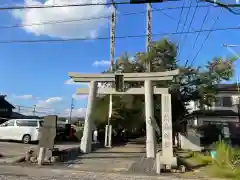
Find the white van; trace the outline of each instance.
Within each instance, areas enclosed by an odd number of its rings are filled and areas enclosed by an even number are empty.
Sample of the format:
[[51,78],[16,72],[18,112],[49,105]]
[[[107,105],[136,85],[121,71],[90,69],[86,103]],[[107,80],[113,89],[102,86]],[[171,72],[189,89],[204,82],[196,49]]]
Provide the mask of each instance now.
[[43,121],[44,120],[36,119],[12,119],[0,125],[0,139],[3,140],[12,140],[21,141],[26,144],[31,142],[38,141],[39,139],[39,128],[40,128]]

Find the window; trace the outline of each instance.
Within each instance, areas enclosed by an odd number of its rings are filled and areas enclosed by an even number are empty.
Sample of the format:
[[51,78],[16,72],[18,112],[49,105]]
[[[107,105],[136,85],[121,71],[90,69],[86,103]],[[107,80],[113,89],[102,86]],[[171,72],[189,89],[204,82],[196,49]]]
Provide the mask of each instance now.
[[38,125],[38,121],[34,120],[36,121],[32,120],[17,120],[16,124],[17,122],[17,126],[24,126],[33,127],[37,127]]
[[12,120],[9,120],[11,121],[7,121],[3,126],[14,126],[14,122],[16,121]]
[[222,102],[220,97],[216,97],[215,102],[215,106],[222,106]]
[[215,102],[215,106],[218,107],[232,107],[233,103],[232,102],[232,97],[216,97]]
[[4,108],[2,109],[0,109],[0,112],[8,112],[8,110]]
[[222,106],[225,107],[232,107],[232,98],[230,97],[223,97],[222,100]]
[[40,121],[39,122],[40,127],[43,127],[43,122],[45,121],[42,120]]

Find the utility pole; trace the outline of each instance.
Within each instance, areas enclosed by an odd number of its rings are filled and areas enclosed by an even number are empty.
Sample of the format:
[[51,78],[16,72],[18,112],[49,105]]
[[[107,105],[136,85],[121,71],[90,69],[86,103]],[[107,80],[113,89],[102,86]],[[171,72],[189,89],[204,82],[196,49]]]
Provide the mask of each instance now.
[[237,84],[238,98],[237,106],[238,114],[238,119],[240,123],[240,92],[239,79],[239,75],[237,75]]
[[71,124],[72,117],[72,113],[74,106],[74,98],[72,97],[71,101],[70,114],[70,115],[68,123]]
[[[115,55],[115,39],[116,21],[116,6],[114,2],[114,0],[112,0],[111,9],[112,12],[110,22],[110,71],[113,72],[114,59]],[[110,122],[112,115],[112,104],[113,98],[111,93],[109,96],[109,110],[108,119],[108,123],[105,129],[105,147],[111,147],[112,127],[110,124]],[[113,84],[112,85],[113,87]]]
[[[145,110],[146,124],[146,133],[147,131],[146,138],[146,144],[147,158],[154,158],[156,155],[156,150],[155,133],[154,129],[151,123],[151,119],[155,118],[154,117],[153,97],[153,90],[152,81],[150,80],[146,80],[144,85],[145,89],[145,106],[146,112]],[[147,34],[146,45],[146,50],[147,54],[150,50],[152,25],[152,7],[151,3],[147,3],[147,8],[146,25],[147,31],[146,29]],[[146,62],[146,68],[147,72],[151,72],[151,61],[147,61],[149,62]]]
[[33,105],[33,116],[35,116],[36,110],[36,105]]

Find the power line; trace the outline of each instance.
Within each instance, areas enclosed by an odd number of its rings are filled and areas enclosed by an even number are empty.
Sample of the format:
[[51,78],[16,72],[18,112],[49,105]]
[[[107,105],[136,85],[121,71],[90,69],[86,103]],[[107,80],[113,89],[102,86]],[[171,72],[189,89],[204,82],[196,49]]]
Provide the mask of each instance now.
[[176,31],[177,33],[178,31],[178,29],[180,24],[183,11],[184,8],[183,8],[186,2],[186,0],[184,0],[181,10],[180,15],[177,26]]
[[[84,3],[78,4],[80,3],[74,4],[70,4],[54,5],[46,5],[24,6],[12,6],[4,7],[0,7],[0,11],[5,10],[17,10],[34,9],[44,9],[59,8],[74,7],[78,7],[95,6],[108,6],[112,5],[112,1],[110,4],[110,2],[108,3]],[[126,2],[127,1],[123,2],[117,2],[114,4],[118,5],[121,5],[130,4],[130,1]]]
[[[108,3],[92,3],[70,4],[54,5],[46,5],[24,6],[12,6],[4,7],[0,7],[0,11],[7,10],[18,10],[35,9],[44,9],[59,8],[74,7],[78,7],[95,6],[109,6],[113,4],[114,3],[110,2]],[[131,4],[130,1],[127,1],[123,2],[115,2],[114,5],[124,5]],[[171,0],[174,1],[180,1],[178,0]]]
[[[86,21],[94,20],[105,19],[111,18],[111,16],[101,16],[99,17],[82,18],[78,19],[60,20],[53,21],[37,22],[29,24],[18,24],[7,26],[3,26],[5,25],[0,26],[0,29],[2,29],[17,28],[33,26],[48,25],[58,24],[65,23],[77,22]],[[159,8],[155,8],[151,11],[154,12],[160,12],[172,19],[175,19],[162,11],[166,10],[173,10],[182,8],[186,8],[195,7],[193,6],[185,6],[183,7],[177,7]],[[141,11],[137,12],[127,12],[119,14],[119,15],[123,16],[127,16],[139,14],[144,14],[147,12],[145,11]],[[203,7],[207,7],[205,6],[200,6]],[[215,6],[209,5],[213,7]],[[207,8],[209,6],[208,4]]]
[[[12,6],[0,7],[0,11],[7,10],[18,10],[35,9],[45,9],[58,8],[75,7],[95,6],[108,6],[112,5],[112,2],[107,2],[109,3],[84,3],[68,4],[54,5],[56,4],[48,5],[43,5],[25,6]],[[238,4],[225,4],[217,2],[213,0],[201,0],[209,3],[213,6],[219,5],[218,6],[226,9],[230,11],[232,11],[233,10],[229,8],[240,7],[240,5]],[[124,1],[122,2],[116,2],[113,4],[118,5],[124,5],[131,4],[130,1]],[[174,1],[180,1],[178,0],[171,0]],[[205,6],[205,7],[208,6],[210,5],[206,5]],[[215,5],[212,5],[213,4]]]
[[[169,15],[162,10],[167,10],[165,9],[161,10],[161,9],[152,8],[154,9],[153,12],[159,12],[166,16],[167,17],[168,17],[173,20],[179,22],[179,19],[177,19]],[[192,28],[191,28],[194,32],[196,29]],[[194,6],[189,6],[189,8],[190,8]],[[190,26],[188,30],[189,31],[190,30]],[[180,24],[181,24],[181,23],[180,22]]]
[[[195,15],[197,11],[199,4],[200,3],[196,0],[197,5],[196,6],[193,13],[192,17],[190,21],[190,23],[188,27],[188,30],[186,31],[189,31],[192,25],[193,21],[195,17]],[[187,36],[187,34],[185,34],[182,44],[182,50],[183,48],[184,47]],[[185,63],[185,66],[183,67],[186,67],[188,62],[188,58]],[[180,52],[181,54],[181,51]]]
[[[188,62],[193,53],[193,51],[198,41],[198,40],[200,33],[199,31],[195,39],[194,44],[192,48],[192,50],[189,55],[187,59],[186,66]],[[201,25],[200,29],[201,31],[203,27],[205,23],[205,22],[207,19],[208,15],[210,11],[210,7],[208,7],[207,13],[205,15]]]
[[[204,45],[209,37],[212,31],[209,31],[205,39],[204,40],[204,41],[201,46],[199,50],[193,59],[191,63],[190,67],[192,67],[196,59]],[[220,15],[222,11],[221,11],[217,17],[212,25],[212,29],[214,27],[216,23],[219,19]]]
[[[11,28],[15,28],[31,26],[48,25],[56,24],[67,23],[75,22],[88,21],[92,20],[107,19],[112,17],[110,16],[101,16],[99,17],[83,18],[79,19],[63,20],[51,21],[43,22],[28,24],[18,24],[10,26],[0,26],[0,29]],[[122,13],[119,15],[125,16],[138,14],[142,14],[146,12],[147,11],[143,11],[139,12],[131,12],[122,14]],[[157,10],[160,11],[161,11],[161,9]]]
[[[63,42],[80,41],[97,40],[108,40],[111,38],[109,37],[101,37],[97,38],[79,38],[61,39],[49,39],[31,40],[12,40],[0,41],[0,44],[5,44],[22,43],[41,43],[46,42],[50,43],[57,42]],[[208,32],[221,31],[232,30],[236,30],[240,29],[240,26],[236,26],[238,27],[219,28],[213,29],[199,30],[188,32],[190,31],[181,32],[163,33],[157,33],[151,35],[153,36],[161,36],[172,35],[187,34],[191,34],[203,32]],[[130,35],[120,36],[114,37],[117,39],[134,38],[139,38],[147,36],[145,34],[141,34],[139,35]]]
[[188,9],[185,20],[183,27],[182,33],[184,31],[186,23],[187,23],[188,17],[192,3],[192,0],[190,2],[190,7]]
[[[183,27],[182,32],[184,31],[186,23],[187,23],[188,17],[192,3],[192,0],[190,2],[190,7],[188,9],[184,23]],[[181,37],[183,36],[181,36],[179,40],[178,45],[180,46]],[[180,52],[180,47],[179,49],[178,53],[179,51],[178,56],[180,56],[181,50]],[[185,33],[185,35],[184,38],[186,35]]]

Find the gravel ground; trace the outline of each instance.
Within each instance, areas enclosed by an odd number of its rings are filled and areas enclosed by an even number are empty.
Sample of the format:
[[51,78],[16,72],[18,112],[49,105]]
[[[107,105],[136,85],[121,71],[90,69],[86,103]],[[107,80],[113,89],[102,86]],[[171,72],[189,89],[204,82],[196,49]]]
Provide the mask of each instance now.
[[41,176],[43,177],[29,176],[11,175],[0,175],[0,180],[117,180],[115,179],[120,180],[170,180],[168,179],[175,180],[180,180],[180,178],[164,177],[156,177],[134,176],[130,176],[116,175],[110,174],[98,175],[95,173],[91,174],[89,174],[78,176]]
[[[114,180],[112,179],[116,180],[116,177],[119,180],[152,180],[152,178],[149,179],[144,177],[124,177],[108,176],[100,177],[96,176],[90,177],[34,177],[24,176],[26,177],[20,176],[1,176],[0,174],[0,180]],[[163,180],[169,180],[169,178],[160,178]],[[176,179],[171,179],[174,180]],[[179,178],[178,180],[180,180]]]
[[129,174],[111,173],[93,172],[75,171],[67,169],[54,169],[50,167],[48,168],[27,167],[15,166],[1,166],[0,164],[0,180],[171,180],[181,180],[181,178],[177,178],[172,176],[145,176]]

